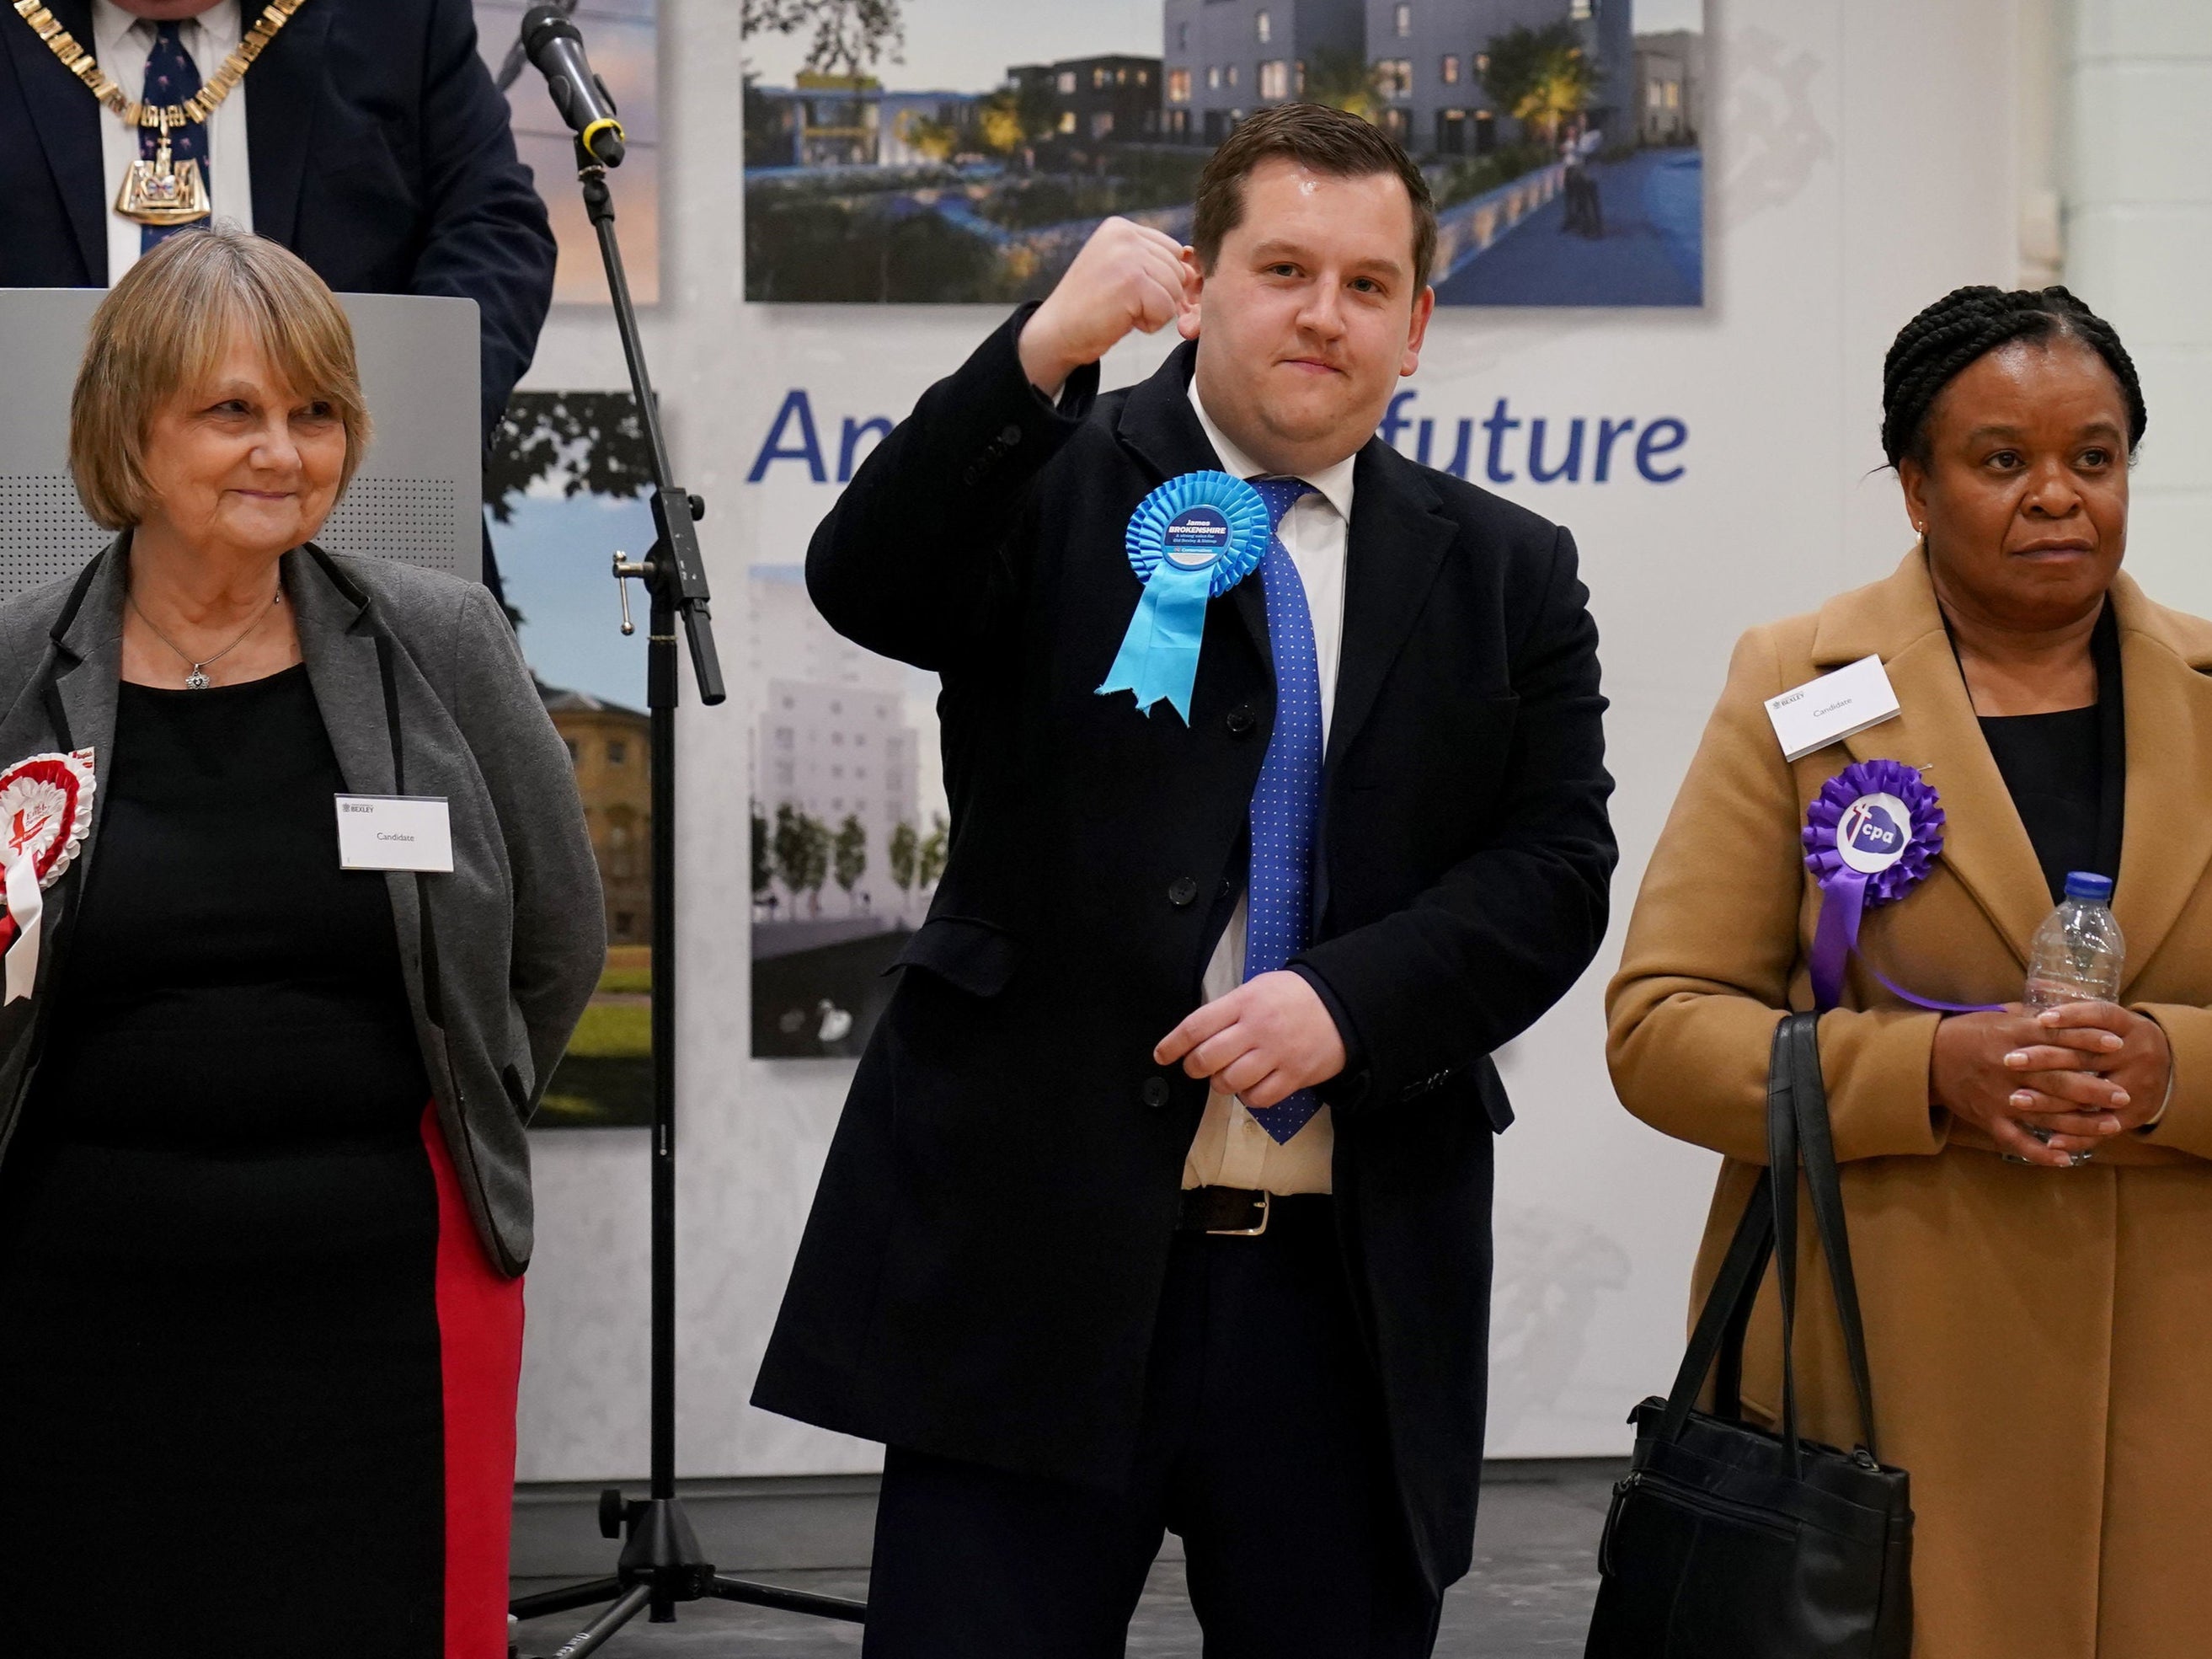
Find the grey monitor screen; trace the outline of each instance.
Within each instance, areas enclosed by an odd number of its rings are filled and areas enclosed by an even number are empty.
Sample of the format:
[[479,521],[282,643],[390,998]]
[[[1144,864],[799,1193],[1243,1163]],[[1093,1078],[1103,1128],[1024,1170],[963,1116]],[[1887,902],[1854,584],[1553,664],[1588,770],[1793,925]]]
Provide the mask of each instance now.
[[[477,312],[475,301],[459,298],[339,295],[351,323],[374,436],[358,472],[316,540],[334,552],[392,557],[478,580],[482,564],[482,479]],[[104,289],[0,289],[0,599],[76,572],[112,538],[84,515],[66,465],[70,402],[89,321]]]

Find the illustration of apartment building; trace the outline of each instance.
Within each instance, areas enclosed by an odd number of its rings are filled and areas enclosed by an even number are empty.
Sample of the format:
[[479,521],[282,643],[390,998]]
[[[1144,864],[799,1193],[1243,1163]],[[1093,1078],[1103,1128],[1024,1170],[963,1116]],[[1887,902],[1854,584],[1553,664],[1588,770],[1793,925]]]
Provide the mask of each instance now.
[[1307,67],[1363,60],[1364,0],[1164,0],[1164,135],[1175,141],[1214,145],[1255,108],[1304,96]]
[[1632,0],[1164,0],[1163,132],[1171,139],[1212,144],[1255,109],[1310,95],[1333,103],[1364,92],[1377,120],[1417,156],[1478,155],[1519,137],[1519,123],[1497,105],[1484,85],[1489,42],[1514,28],[1573,23],[1601,70],[1601,90],[1589,117],[1594,128],[1619,115],[1618,143],[1632,140],[1636,111]]
[[539,684],[540,697],[571,757],[604,892],[607,935],[611,945],[648,944],[652,923],[649,716],[585,692]]
[[[851,817],[864,831],[866,868],[849,900],[854,913],[894,914],[902,896],[890,874],[890,838],[902,822],[921,832],[915,732],[906,717],[905,668],[840,638],[814,611],[797,567],[760,567],[750,572],[750,624],[759,714],[753,740],[753,798],[758,811],[773,823],[779,807],[787,804],[812,817],[833,836]],[[816,896],[823,915],[842,914],[849,902],[832,879]]]

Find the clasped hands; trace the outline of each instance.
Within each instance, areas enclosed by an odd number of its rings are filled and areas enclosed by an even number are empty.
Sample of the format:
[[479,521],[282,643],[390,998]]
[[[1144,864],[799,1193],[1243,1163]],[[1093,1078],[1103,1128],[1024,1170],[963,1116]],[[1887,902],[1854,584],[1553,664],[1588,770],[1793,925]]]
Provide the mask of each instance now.
[[2164,1109],[2171,1073],[2172,1055],[2166,1036],[2154,1020],[2115,1004],[2083,1002],[2039,1012],[2014,1003],[2000,1011],[1947,1017],[1938,1026],[1930,1060],[1930,1101],[1983,1130],[2002,1152],[2045,1167],[2067,1168],[2113,1137],[2150,1123]]
[[1346,1065],[1346,1048],[1334,1018],[1311,984],[1296,972],[1281,970],[1260,974],[1226,994],[1196,1009],[1154,1048],[1154,1062],[1165,1066],[1179,1062],[1190,1077],[1208,1079],[1214,1091],[1237,1096],[1249,1110],[1261,1110],[1337,1076]]

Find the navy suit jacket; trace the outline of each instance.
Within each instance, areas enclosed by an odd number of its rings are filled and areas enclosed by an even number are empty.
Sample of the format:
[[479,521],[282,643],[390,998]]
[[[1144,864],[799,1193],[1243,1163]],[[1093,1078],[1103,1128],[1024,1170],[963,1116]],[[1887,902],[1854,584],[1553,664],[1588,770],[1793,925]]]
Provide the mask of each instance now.
[[[506,104],[479,57],[469,0],[308,0],[246,75],[254,230],[299,253],[335,291],[453,295],[474,299],[481,308],[483,419],[489,434],[531,360],[551,299],[556,249],[545,209],[515,150]],[[115,120],[10,8],[0,8],[0,287],[106,286],[106,207],[100,123]],[[47,0],[53,15],[88,49],[93,41],[91,0]],[[256,0],[241,0],[247,23],[259,14]]]
[[[1096,694],[1140,596],[1123,542],[1132,510],[1166,477],[1219,466],[1186,394],[1195,355],[1187,344],[1137,387],[1098,396],[1093,366],[1054,407],[1026,382],[1015,343],[1026,310],[1000,330],[867,457],[809,549],[809,591],[830,624],[861,645],[937,672],[951,837],[947,868],[854,1078],[754,1399],[774,1412],[926,1452],[1112,1488],[1127,1476],[1185,1158],[1206,1105],[1206,1085],[1152,1063],[1152,1047],[1191,1010],[1244,876],[1249,806],[1275,715],[1268,629],[1256,576],[1209,605],[1188,720]],[[1567,532],[1471,484],[1418,465],[1374,438],[1358,453],[1335,711],[1326,753],[1314,943],[1299,958],[1338,1018],[1352,1061],[1322,1092],[1334,1110],[1334,1205],[1346,1275],[1375,1366],[1410,1533],[1433,1586],[1460,1577],[1471,1550],[1485,1413],[1492,1136],[1511,1116],[1492,1055],[1566,992],[1600,948],[1616,849],[1607,820],[1596,635]]]

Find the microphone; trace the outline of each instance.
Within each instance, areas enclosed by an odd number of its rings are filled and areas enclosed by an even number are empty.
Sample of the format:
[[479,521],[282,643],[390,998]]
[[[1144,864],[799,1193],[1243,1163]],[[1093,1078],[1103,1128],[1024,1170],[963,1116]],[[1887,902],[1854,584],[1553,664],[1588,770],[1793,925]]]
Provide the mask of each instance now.
[[625,133],[616,114],[615,100],[589,64],[580,34],[573,22],[553,5],[538,5],[525,15],[520,38],[528,58],[544,76],[554,103],[586,153],[605,167],[618,166],[625,155]]

